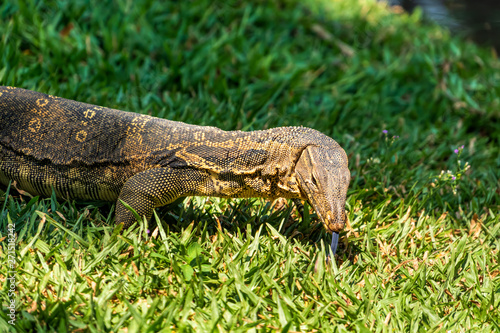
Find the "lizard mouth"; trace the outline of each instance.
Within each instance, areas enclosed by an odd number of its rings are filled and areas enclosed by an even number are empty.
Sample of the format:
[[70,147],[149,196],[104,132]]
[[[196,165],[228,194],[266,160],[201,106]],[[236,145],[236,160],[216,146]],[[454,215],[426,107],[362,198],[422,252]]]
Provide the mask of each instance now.
[[331,233],[335,232],[339,232],[344,229],[345,223],[343,218],[335,218],[333,217],[331,212],[329,210],[326,214],[326,218],[324,218],[324,219],[320,217],[326,230]]

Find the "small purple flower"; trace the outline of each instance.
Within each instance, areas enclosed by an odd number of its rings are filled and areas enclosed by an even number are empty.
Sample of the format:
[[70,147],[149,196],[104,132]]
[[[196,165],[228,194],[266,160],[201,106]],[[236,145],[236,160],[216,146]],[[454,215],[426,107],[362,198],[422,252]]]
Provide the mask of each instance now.
[[385,134],[388,134],[388,130],[384,129],[382,132]]
[[398,139],[400,137],[398,136],[393,136],[393,139]]
[[464,149],[464,145],[463,144],[460,148],[460,149]]
[[458,154],[459,152],[458,148],[457,150],[456,148],[454,151],[455,154]]
[[452,180],[456,180],[456,176],[452,176]]
[[146,232],[149,234],[150,232],[150,230],[148,228]]

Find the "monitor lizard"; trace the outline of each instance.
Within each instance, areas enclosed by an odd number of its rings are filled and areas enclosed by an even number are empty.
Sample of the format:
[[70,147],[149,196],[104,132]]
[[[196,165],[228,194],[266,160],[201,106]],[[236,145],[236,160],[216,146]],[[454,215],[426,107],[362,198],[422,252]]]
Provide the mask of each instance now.
[[14,180],[18,188],[34,195],[50,196],[53,190],[58,198],[72,199],[116,201],[115,222],[129,227],[137,221],[132,212],[124,206],[123,201],[140,215],[150,220],[155,207],[163,206],[185,196],[214,196],[230,198],[259,197],[274,199],[280,197],[308,201],[315,210],[327,231],[332,233],[332,253],[336,251],[339,233],[345,225],[345,201],[350,178],[346,153],[336,141],[316,130],[304,127],[282,127],[256,131],[226,131],[213,127],[192,125],[131,112],[127,112],[79,102],[19,88],[1,86],[0,91],[0,182],[4,187]]

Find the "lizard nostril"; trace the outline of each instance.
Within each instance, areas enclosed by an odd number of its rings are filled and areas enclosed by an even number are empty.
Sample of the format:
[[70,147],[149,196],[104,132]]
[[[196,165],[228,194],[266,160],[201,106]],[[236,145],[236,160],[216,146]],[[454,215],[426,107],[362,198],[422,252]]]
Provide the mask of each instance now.
[[329,223],[332,219],[332,216],[331,211],[328,211],[326,214],[326,219]]

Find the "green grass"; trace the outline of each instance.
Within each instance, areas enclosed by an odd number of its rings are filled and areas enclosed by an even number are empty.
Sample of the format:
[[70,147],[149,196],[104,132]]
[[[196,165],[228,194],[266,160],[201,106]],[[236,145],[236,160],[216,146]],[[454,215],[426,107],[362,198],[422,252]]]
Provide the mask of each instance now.
[[146,233],[148,225],[122,234],[113,225],[113,207],[107,204],[68,202],[8,194],[0,195],[1,289],[8,290],[6,239],[8,221],[15,222],[17,234],[17,326],[7,324],[7,293],[1,292],[0,330],[52,332],[258,331],[309,332],[373,331],[490,332],[500,330],[500,63],[492,51],[454,37],[441,28],[423,22],[419,15],[395,14],[382,5],[369,1],[327,0],[223,1],[82,1],[5,1],[0,4],[0,83],[44,92],[67,98],[196,124],[216,126],[228,130],[253,130],[297,124],[317,129],[335,138],[349,154],[352,178],[347,205],[350,226],[342,233],[336,262],[329,268],[324,261],[330,239],[309,207],[302,221],[292,204],[282,199],[272,203],[260,199],[224,200],[213,198],[191,198],[178,205],[157,211],[158,228]]

